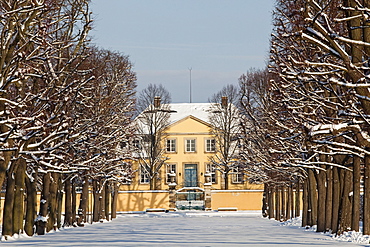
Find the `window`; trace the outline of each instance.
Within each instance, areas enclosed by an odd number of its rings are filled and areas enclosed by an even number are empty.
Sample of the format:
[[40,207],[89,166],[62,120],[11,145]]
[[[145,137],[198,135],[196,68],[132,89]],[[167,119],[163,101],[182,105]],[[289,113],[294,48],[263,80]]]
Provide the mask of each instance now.
[[240,168],[238,167],[234,167],[232,170],[232,183],[242,183],[243,181],[243,174]]
[[166,151],[169,152],[176,152],[176,139],[167,139],[166,142]]
[[[169,174],[171,174],[171,172],[175,173],[176,175],[176,164],[167,164],[166,169],[166,182],[169,183],[171,182],[171,179]],[[175,178],[175,183],[176,181],[176,176]]]
[[206,146],[206,152],[215,152],[216,148],[215,150],[215,139],[206,139],[206,144],[205,142]]
[[186,147],[186,152],[195,152],[196,150],[196,140],[194,139],[187,139],[186,142],[185,149]]
[[216,166],[213,164],[209,164],[211,163],[207,164],[206,165],[206,173],[212,174],[211,175],[211,181],[212,183],[216,183]]
[[148,184],[149,182],[149,172],[142,166],[140,166],[140,183],[143,184]]
[[133,140],[133,145],[135,148],[139,148],[140,150],[140,140]]

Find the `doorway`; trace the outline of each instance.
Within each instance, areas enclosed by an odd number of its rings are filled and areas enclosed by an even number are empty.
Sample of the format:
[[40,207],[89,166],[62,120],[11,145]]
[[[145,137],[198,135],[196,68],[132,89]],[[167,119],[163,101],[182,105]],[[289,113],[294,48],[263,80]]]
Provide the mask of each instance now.
[[197,164],[185,164],[185,187],[196,187],[198,186],[197,171]]

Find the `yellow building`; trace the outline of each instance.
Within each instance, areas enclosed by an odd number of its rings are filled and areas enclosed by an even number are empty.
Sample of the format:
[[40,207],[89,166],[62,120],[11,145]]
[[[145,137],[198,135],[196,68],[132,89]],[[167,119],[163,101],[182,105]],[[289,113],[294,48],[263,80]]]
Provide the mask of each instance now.
[[[216,190],[220,190],[224,181],[221,172],[217,170],[215,166],[210,164],[210,158],[218,153],[215,138],[211,133],[211,125],[209,116],[211,107],[211,103],[182,103],[180,104],[168,104],[169,116],[168,123],[165,129],[165,137],[161,140],[162,156],[166,159],[156,174],[156,190],[166,190],[170,181],[170,173],[174,174],[176,184],[176,190],[179,191],[192,189],[201,191],[204,187],[205,179],[205,174],[210,174],[211,189]],[[131,180],[126,184],[121,186],[121,190],[140,190],[145,191],[150,189],[150,184],[148,172],[140,166],[139,162],[135,162],[133,169],[134,175]],[[245,190],[262,189],[262,185],[253,185],[246,182],[246,176],[241,169],[235,168],[228,175],[229,190]],[[154,110],[150,110],[150,114],[153,114]]]

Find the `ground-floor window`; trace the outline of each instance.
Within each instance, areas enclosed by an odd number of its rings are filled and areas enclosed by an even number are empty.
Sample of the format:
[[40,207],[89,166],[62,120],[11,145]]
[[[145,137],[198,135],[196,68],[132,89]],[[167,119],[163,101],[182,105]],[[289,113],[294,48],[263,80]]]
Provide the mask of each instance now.
[[149,172],[142,166],[140,166],[140,183],[143,184],[148,184],[149,182]]
[[232,168],[232,183],[242,183],[243,181],[243,175],[242,171],[239,167],[236,167]]
[[[176,175],[176,164],[167,164],[166,169],[166,182],[169,183],[171,182],[171,178],[170,176],[171,172],[175,173]],[[176,176],[175,178],[175,183],[176,181]]]
[[206,173],[212,174],[211,175],[211,181],[213,184],[217,183],[216,176],[216,165],[209,163],[207,164],[206,165]]

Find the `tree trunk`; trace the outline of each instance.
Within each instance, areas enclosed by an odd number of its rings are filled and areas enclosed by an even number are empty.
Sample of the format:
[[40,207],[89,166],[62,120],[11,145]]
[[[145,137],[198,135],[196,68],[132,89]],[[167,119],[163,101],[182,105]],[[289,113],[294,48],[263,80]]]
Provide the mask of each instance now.
[[280,186],[276,186],[275,191],[275,220],[280,221],[281,219],[281,215],[280,210],[281,212],[281,208],[280,204],[281,206],[280,190]]
[[101,194],[99,190],[98,181],[94,179],[93,182],[93,197],[94,201],[93,206],[93,222],[99,222],[100,218],[100,200]]
[[87,210],[89,194],[89,179],[87,175],[85,175],[80,201],[80,203],[78,211],[78,220],[77,222],[78,226],[84,226],[84,225],[87,221]]
[[24,228],[25,232],[28,236],[32,236],[34,233],[34,225],[37,214],[36,207],[37,209],[37,192],[36,188],[37,178],[37,173],[33,173],[32,181],[28,176],[25,176],[27,194],[26,203],[26,209],[25,224]]
[[352,174],[350,171],[342,169],[341,173],[344,173],[344,183],[342,195],[341,201],[342,200],[341,204],[340,213],[340,218],[339,225],[337,233],[339,235],[343,233],[344,231],[348,231],[350,229],[351,225],[351,221],[352,205],[350,199],[350,193],[352,190]]
[[351,230],[359,232],[360,211],[360,180],[361,174],[360,165],[361,161],[360,157],[356,156],[354,157],[353,174],[353,193],[352,202],[353,200],[352,207],[352,215]]
[[267,213],[268,207],[268,186],[265,182],[264,187],[263,197],[262,204],[262,215],[263,217],[267,217],[268,215],[268,211]]
[[291,219],[293,215],[294,209],[293,202],[292,197],[293,199],[293,194],[292,183],[289,183],[287,189],[287,200],[286,215],[286,219]]
[[109,184],[107,181],[105,184],[105,196],[104,201],[105,213],[105,218],[108,222],[110,219],[110,195]]
[[72,192],[71,179],[69,178],[68,177],[65,181],[65,217],[63,225],[64,227],[67,226],[72,226]]
[[316,225],[317,223],[317,210],[318,206],[317,199],[316,181],[314,173],[315,172],[311,169],[308,170],[309,188],[308,192],[309,196],[309,206],[310,217],[308,222],[310,226]]
[[15,190],[14,197],[13,218],[13,232],[14,234],[18,234],[23,233],[24,210],[24,203],[25,183],[26,161],[25,159],[21,158],[20,157],[17,161],[18,165],[16,169],[15,176]]
[[43,186],[40,203],[40,209],[38,217],[36,221],[36,233],[39,235],[44,235],[45,233],[47,222],[48,210],[49,202],[50,182],[50,175],[51,174],[47,173],[43,175]]
[[64,194],[63,189],[62,177],[59,173],[57,184],[57,189],[58,187],[57,194],[57,227],[58,229],[62,227],[62,219],[63,195]]
[[111,204],[112,202],[111,213],[111,217],[112,219],[116,218],[117,208],[118,197],[119,191],[119,185],[116,183],[114,183],[113,186],[112,196],[112,200]]
[[317,173],[317,180],[318,196],[318,200],[317,219],[317,232],[323,232],[326,230],[325,226],[326,214],[325,216],[326,210],[326,188],[325,184],[326,180],[326,175],[325,171],[320,170],[318,175]]
[[5,197],[3,213],[3,217],[2,236],[4,236],[6,240],[7,238],[12,236],[13,234],[13,215],[14,197],[15,191],[14,193],[15,185],[15,179],[14,181],[15,173],[14,175],[15,164],[13,163],[7,172],[7,183]]
[[50,190],[49,197],[49,210],[50,210],[48,222],[46,231],[48,232],[52,230],[56,230],[57,207],[57,200],[58,180],[58,174],[54,172],[52,173],[51,174]]
[[[364,190],[363,201],[364,199],[363,208],[363,234],[366,235],[370,235],[370,155],[365,154],[365,158],[364,161],[365,165],[364,174]],[[369,151],[369,149],[366,150]]]
[[71,209],[71,221],[73,226],[76,226],[77,219],[76,216],[77,200],[76,186],[76,182],[74,178],[72,181],[71,189],[72,189],[71,193],[72,191],[71,198],[72,196]]
[[326,215],[325,224],[325,230],[326,232],[330,230],[332,225],[332,216],[333,198],[333,168],[331,167],[327,169],[327,182],[326,201],[326,209],[325,207],[326,212],[325,217]]
[[302,198],[303,202],[302,219],[302,227],[304,227],[308,226],[309,211],[309,207],[308,190],[308,179],[304,179],[306,180],[303,183],[303,194]]
[[281,221],[285,221],[287,220],[286,213],[287,206],[286,193],[286,186],[284,185],[282,186],[281,187],[281,192],[280,190],[281,198],[281,218],[280,216]]
[[102,222],[103,219],[105,219],[105,205],[106,191],[106,187],[104,182],[101,186],[101,195],[99,199],[100,209],[100,214],[99,218]]
[[268,187],[269,188],[268,191],[268,215],[269,219],[274,218],[275,218],[275,216],[274,211],[275,213],[274,206],[274,196],[275,186],[274,186],[270,184]]
[[300,183],[298,180],[296,184],[295,201],[295,217],[299,217],[300,216],[301,206],[301,201],[300,190],[301,188]]
[[339,172],[337,167],[333,167],[332,171],[333,177],[333,187],[332,212],[332,222],[331,226],[332,232],[337,232],[338,228],[339,220],[339,212],[340,200],[341,192],[340,194],[340,189]]

